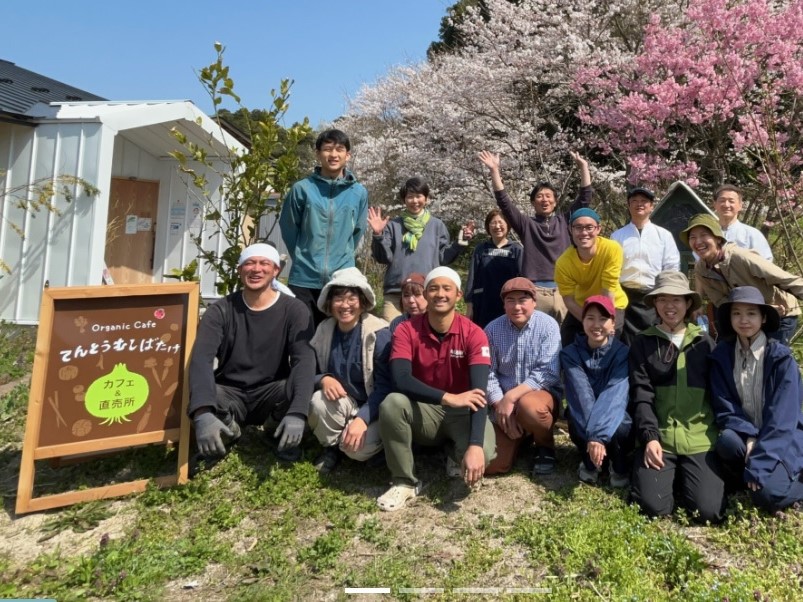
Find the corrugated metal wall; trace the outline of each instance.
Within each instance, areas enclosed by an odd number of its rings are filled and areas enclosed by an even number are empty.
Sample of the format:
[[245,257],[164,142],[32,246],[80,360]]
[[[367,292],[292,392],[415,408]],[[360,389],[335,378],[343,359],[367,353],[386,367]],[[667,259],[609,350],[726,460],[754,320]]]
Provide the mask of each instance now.
[[[61,215],[46,211],[32,214],[17,206],[14,191],[22,192],[29,183],[51,178],[56,174],[76,175],[96,185],[98,177],[97,151],[101,124],[42,125],[36,128],[0,123],[0,172],[4,172],[2,186],[5,193],[2,206],[2,225],[0,229],[0,255],[13,271],[0,279],[0,319],[30,324],[37,321],[42,288],[47,281],[52,286],[83,285],[90,283],[86,268],[90,263],[95,199],[84,196],[80,189],[74,190],[77,196],[71,204],[58,194],[53,200]],[[11,224],[15,224],[24,231],[24,239],[17,234]]]
[[[47,281],[52,286],[82,286],[101,283],[101,272],[90,267],[101,265],[105,248],[105,222],[99,227],[100,209],[104,215],[112,177],[158,181],[160,186],[154,262],[154,282],[172,281],[163,277],[174,268],[180,269],[194,259],[198,253],[188,234],[199,232],[203,224],[203,202],[192,189],[188,189],[173,160],[159,159],[120,135],[115,136],[112,160],[100,156],[103,126],[98,123],[39,124],[36,128],[0,123],[0,175],[0,185],[6,193],[2,208],[2,224],[0,228],[0,256],[13,272],[0,278],[0,319],[21,323],[37,323],[42,289]],[[15,205],[9,193],[14,189],[41,178],[50,178],[55,174],[78,175],[99,188],[102,194],[95,198],[78,195],[72,203],[57,195],[54,203],[61,211],[61,216],[44,211],[34,216]],[[202,268],[201,292],[204,297],[216,297],[214,274]],[[218,237],[204,236],[205,246],[212,248],[219,245]],[[210,190],[216,190],[220,179],[210,170]],[[13,231],[12,222],[25,231],[24,239]]]

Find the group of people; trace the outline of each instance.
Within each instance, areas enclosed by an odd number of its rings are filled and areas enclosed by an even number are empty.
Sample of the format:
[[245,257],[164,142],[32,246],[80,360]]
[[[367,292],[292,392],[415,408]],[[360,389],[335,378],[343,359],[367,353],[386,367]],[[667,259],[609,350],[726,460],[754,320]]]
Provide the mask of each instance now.
[[[679,237],[696,255],[694,291],[682,271],[674,236],[649,220],[656,197],[648,188],[633,188],[626,197],[632,221],[608,238],[600,236],[601,218],[590,206],[592,191],[588,161],[572,153],[580,175],[580,192],[567,213],[557,211],[557,189],[540,182],[529,195],[536,215],[521,213],[503,187],[499,156],[483,150],[478,157],[489,170],[497,207],[484,220],[489,241],[476,245],[466,285],[450,266],[474,235],[473,222],[466,222],[453,243],[445,225],[428,211],[429,187],[420,177],[407,180],[398,193],[405,210],[392,220],[368,204],[366,191],[349,170],[350,140],[341,130],[326,130],[315,141],[319,168],[292,187],[281,208],[280,227],[293,262],[287,288],[278,281],[280,261],[277,249],[263,242],[243,249],[238,263],[242,289],[209,306],[201,322],[190,362],[190,411],[200,457],[220,457],[248,424],[269,426],[281,460],[298,461],[305,430],[313,433],[323,449],[313,462],[321,473],[334,470],[343,456],[388,467],[392,486],[376,500],[382,510],[398,510],[421,491],[413,456],[420,446],[442,446],[446,452],[446,473],[474,487],[484,476],[509,472],[524,444],[533,441],[533,475],[549,475],[556,467],[553,429],[565,398],[569,435],[582,457],[577,478],[594,485],[606,471],[612,487],[630,487],[631,497],[650,515],[663,515],[682,505],[698,520],[716,522],[723,518],[726,490],[746,487],[757,505],[773,511],[803,500],[803,392],[800,371],[787,345],[796,327],[803,280],[776,267],[763,235],[738,221],[742,194],[730,185],[717,190],[713,213],[694,216]],[[366,229],[371,229],[371,255],[386,267],[381,318],[373,314],[377,298],[365,275],[355,267],[355,252]],[[710,303],[712,333],[695,323],[705,296]],[[466,316],[456,311],[465,289]],[[510,242],[511,229],[522,242]]]

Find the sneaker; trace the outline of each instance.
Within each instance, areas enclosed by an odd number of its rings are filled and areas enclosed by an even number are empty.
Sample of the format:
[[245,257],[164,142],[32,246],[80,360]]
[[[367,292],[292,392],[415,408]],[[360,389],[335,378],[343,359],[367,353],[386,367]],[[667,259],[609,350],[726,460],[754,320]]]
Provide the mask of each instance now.
[[589,470],[583,462],[581,462],[578,468],[578,477],[580,481],[589,484],[593,485],[597,484],[599,474],[599,470]]
[[461,478],[463,477],[461,465],[456,462],[451,456],[447,456],[446,463],[446,474],[448,478]]
[[327,474],[332,472],[336,468],[340,461],[341,457],[341,453],[337,445],[325,447],[312,463],[314,467],[320,474]]
[[555,471],[556,465],[555,451],[553,449],[541,446],[537,446],[535,449],[535,459],[532,471],[532,475],[547,475],[551,474]]
[[221,434],[225,444],[232,446],[241,438],[242,434],[241,428],[235,419],[231,419],[231,421],[226,425],[232,433],[231,437]]
[[614,488],[625,488],[629,487],[630,483],[630,479],[628,473],[618,473],[615,471],[611,470],[610,475],[610,486]]
[[381,510],[389,512],[396,511],[404,508],[407,502],[421,493],[421,485],[419,483],[414,486],[401,484],[391,486],[383,495],[377,498],[377,504]]

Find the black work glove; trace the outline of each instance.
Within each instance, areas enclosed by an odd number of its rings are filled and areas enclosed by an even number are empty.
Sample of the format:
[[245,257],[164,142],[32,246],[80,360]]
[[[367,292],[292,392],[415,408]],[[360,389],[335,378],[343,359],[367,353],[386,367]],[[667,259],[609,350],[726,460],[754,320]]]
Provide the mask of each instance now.
[[235,436],[232,430],[227,426],[211,412],[205,412],[198,415],[193,419],[197,445],[199,452],[205,456],[224,456],[227,452],[221,436],[221,432],[229,437]]
[[281,450],[298,446],[300,444],[304,431],[306,420],[302,417],[288,414],[282,419],[274,433],[274,438],[281,437],[279,442],[278,449]]

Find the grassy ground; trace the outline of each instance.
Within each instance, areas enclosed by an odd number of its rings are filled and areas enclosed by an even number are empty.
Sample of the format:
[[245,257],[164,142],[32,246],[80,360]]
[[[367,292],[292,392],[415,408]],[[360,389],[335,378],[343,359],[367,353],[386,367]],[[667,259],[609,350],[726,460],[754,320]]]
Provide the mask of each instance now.
[[[579,458],[565,435],[559,434],[559,473],[532,481],[528,473],[531,458],[523,457],[512,474],[487,480],[479,490],[469,493],[461,483],[445,479],[443,458],[435,453],[421,458],[418,471],[426,484],[424,495],[405,511],[388,514],[377,511],[373,499],[387,487],[387,471],[347,462],[330,477],[320,478],[307,461],[288,467],[278,463],[261,430],[248,429],[232,455],[182,488],[155,490],[126,499],[90,503],[25,517],[14,517],[13,510],[28,388],[22,383],[0,399],[0,482],[5,512],[0,518],[0,597],[50,597],[60,600],[350,600],[407,599],[448,600],[488,599],[625,600],[794,600],[803,596],[803,513],[790,511],[773,518],[755,511],[743,494],[732,498],[726,523],[717,527],[692,526],[684,515],[649,521],[629,505],[620,491],[577,484],[575,472]],[[37,467],[37,482],[45,493],[159,472],[174,459],[174,452],[153,447],[66,468]],[[0,339],[14,350],[0,351],[0,383],[30,371],[32,334],[1,325]],[[346,595],[345,588],[390,587],[391,595]],[[425,596],[402,592],[402,588],[437,588],[443,591]],[[308,460],[317,450],[309,443]],[[464,588],[485,588],[482,594]]]

